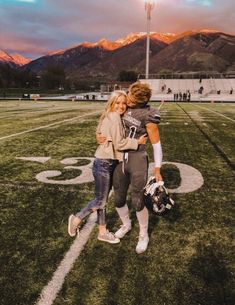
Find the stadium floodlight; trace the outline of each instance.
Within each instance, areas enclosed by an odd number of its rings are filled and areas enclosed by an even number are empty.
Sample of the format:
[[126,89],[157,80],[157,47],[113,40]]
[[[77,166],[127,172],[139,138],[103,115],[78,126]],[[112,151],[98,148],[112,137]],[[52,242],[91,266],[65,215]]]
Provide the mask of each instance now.
[[145,10],[147,13],[147,35],[146,52],[146,66],[145,79],[148,79],[149,77],[149,62],[150,44],[150,26],[151,16],[151,12],[153,9],[155,4],[155,0],[146,0],[145,3]]

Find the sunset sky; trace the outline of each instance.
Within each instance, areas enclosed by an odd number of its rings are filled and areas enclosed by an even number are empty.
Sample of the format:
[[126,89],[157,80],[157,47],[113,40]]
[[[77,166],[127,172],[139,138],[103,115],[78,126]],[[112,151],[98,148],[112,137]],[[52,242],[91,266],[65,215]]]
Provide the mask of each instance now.
[[[24,56],[32,58],[37,58],[48,53],[48,52],[71,47],[85,41],[95,42],[105,37],[109,40],[113,40],[124,37],[129,33],[146,31],[146,17],[144,9],[144,0],[39,0],[0,0],[0,49],[6,51],[11,54],[18,53]],[[231,34],[235,34],[235,19],[234,0],[156,0],[156,4],[152,14],[152,18],[151,31],[166,33],[180,33],[188,30],[197,29],[216,29]]]

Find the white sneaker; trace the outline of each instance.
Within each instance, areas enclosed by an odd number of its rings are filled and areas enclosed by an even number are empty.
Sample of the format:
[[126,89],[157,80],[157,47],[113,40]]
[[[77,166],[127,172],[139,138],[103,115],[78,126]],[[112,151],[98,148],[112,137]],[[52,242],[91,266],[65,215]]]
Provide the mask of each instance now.
[[144,236],[139,236],[139,238],[136,248],[136,252],[139,254],[145,252],[147,249],[149,241],[149,237],[147,234]]
[[98,240],[107,242],[113,244],[119,243],[120,241],[120,239],[116,237],[115,237],[113,233],[108,231],[107,229],[105,233],[101,235],[100,233],[98,236]]
[[115,237],[119,238],[119,239],[124,237],[131,229],[132,227],[131,228],[131,223],[128,225],[121,225],[120,229],[119,230],[115,232]]

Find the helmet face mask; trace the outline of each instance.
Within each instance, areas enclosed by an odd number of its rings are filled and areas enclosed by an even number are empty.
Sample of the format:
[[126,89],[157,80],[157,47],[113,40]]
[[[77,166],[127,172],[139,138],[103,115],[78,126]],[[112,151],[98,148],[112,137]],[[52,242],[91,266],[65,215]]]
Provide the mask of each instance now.
[[154,214],[159,215],[163,215],[167,213],[172,207],[174,204],[174,202],[170,197],[167,190],[164,186],[164,182],[163,181],[157,182],[156,181],[155,177],[150,177],[144,189],[144,199],[146,207]]

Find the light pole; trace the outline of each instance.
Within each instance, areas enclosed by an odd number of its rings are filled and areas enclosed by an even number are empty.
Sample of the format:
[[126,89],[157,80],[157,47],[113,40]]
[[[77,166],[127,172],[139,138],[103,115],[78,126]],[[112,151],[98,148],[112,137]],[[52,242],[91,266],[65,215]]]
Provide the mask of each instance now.
[[153,10],[155,2],[154,0],[146,0],[145,3],[145,10],[147,13],[147,35],[146,52],[146,64],[145,79],[148,79],[149,77],[149,62],[150,44],[150,27],[151,15],[151,11]]

